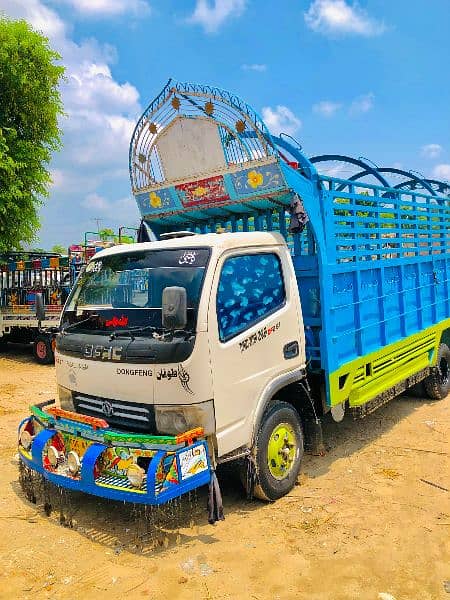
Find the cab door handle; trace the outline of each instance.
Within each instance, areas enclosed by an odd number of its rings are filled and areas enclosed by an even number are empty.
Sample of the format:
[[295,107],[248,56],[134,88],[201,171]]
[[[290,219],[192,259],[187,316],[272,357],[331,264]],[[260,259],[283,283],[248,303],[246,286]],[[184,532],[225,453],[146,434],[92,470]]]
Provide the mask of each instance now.
[[287,359],[291,359],[297,357],[299,354],[299,346],[298,341],[291,341],[284,346],[283,350],[284,358]]

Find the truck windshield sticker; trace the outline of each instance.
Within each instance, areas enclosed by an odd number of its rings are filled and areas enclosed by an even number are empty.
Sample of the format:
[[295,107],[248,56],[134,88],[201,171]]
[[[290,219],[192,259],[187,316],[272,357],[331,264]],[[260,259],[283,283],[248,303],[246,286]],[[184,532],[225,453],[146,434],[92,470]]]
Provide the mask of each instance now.
[[285,300],[285,291],[280,261],[275,254],[263,254],[239,255],[226,260],[222,268],[217,295],[217,313],[220,341],[226,341],[253,325],[282,306]]
[[119,318],[115,316],[113,316],[110,320],[106,320],[105,322],[105,326],[108,327],[126,327],[128,324],[128,317],[123,315]]
[[197,252],[193,250],[185,250],[179,259],[177,264],[182,265],[186,264],[193,265],[196,261]]

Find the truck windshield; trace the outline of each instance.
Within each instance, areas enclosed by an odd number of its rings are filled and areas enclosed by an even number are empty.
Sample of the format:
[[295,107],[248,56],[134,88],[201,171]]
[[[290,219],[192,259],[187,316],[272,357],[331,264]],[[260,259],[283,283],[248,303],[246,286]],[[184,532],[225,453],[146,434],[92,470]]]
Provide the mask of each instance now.
[[187,293],[188,325],[190,329],[195,327],[199,300],[205,271],[208,263],[210,252],[204,248],[187,249],[177,250],[158,250],[116,254],[92,260],[80,277],[65,310],[69,322],[76,322],[86,311],[98,313],[100,319],[94,320],[83,326],[89,329],[100,329],[146,325],[161,326],[162,293],[165,287],[178,286],[185,288]]

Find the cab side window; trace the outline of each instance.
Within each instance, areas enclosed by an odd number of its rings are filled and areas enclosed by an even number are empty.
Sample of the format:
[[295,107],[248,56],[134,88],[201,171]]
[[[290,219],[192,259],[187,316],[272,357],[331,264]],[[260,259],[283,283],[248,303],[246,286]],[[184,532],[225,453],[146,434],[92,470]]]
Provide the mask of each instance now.
[[232,257],[227,259],[222,268],[219,283],[216,306],[219,330],[219,337],[221,341],[226,341],[264,318],[282,306],[285,301],[285,290],[281,266],[279,259],[275,254],[264,253]]

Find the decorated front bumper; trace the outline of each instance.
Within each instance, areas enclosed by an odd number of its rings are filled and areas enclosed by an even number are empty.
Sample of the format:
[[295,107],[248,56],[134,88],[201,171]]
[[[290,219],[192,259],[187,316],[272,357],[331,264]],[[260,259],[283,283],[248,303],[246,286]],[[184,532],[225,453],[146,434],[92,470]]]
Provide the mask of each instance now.
[[47,479],[58,486],[116,500],[147,504],[162,504],[210,482],[211,472],[207,443],[201,428],[176,436],[162,436],[121,432],[111,429],[104,420],[58,409],[52,401],[30,406],[31,416],[23,420],[19,426],[19,454],[22,461],[30,468],[40,473]]

